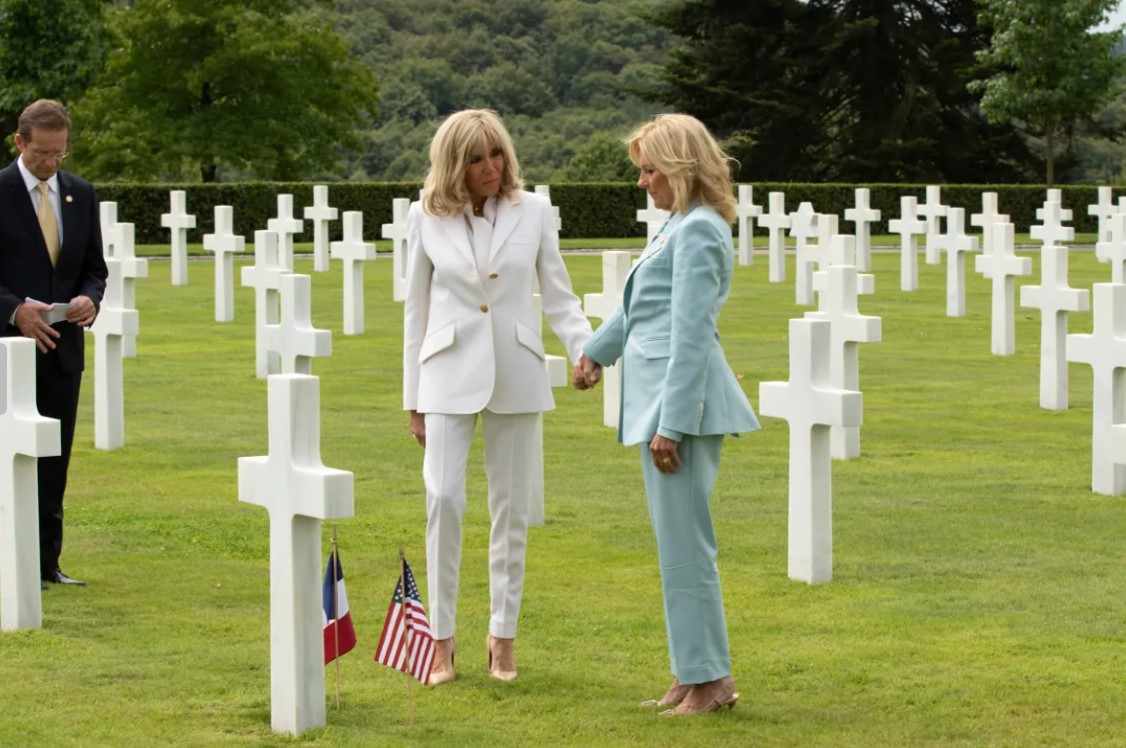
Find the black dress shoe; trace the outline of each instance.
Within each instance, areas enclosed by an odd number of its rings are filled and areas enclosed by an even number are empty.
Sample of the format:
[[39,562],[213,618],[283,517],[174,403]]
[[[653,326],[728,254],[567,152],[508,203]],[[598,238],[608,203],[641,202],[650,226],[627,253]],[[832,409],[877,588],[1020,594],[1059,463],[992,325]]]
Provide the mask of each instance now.
[[86,586],[86,582],[72,578],[67,575],[60,569],[56,569],[54,572],[46,577],[46,581],[58,584],[78,586]]

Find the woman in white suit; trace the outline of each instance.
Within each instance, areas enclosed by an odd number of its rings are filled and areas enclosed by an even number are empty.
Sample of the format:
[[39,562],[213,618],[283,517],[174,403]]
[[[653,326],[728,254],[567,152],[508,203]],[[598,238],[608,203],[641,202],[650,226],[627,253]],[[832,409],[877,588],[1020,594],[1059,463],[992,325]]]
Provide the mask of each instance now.
[[487,643],[490,676],[507,681],[517,676],[513,646],[522,594],[537,415],[554,408],[540,332],[541,320],[532,296],[538,281],[545,316],[575,362],[592,330],[579,305],[561,256],[553,212],[547,199],[524,191],[513,143],[497,114],[488,110],[466,110],[451,115],[439,128],[430,145],[430,166],[420,203],[413,203],[408,216],[408,264],[404,319],[404,408],[410,412],[410,431],[425,449],[423,464],[427,517],[427,573],[431,628],[437,641],[430,683],[435,685],[454,681],[456,611],[463,517],[466,504],[466,463],[476,420],[483,422],[489,512],[491,520],[489,556],[491,615]]
[[731,227],[736,208],[727,159],[703,124],[686,114],[667,114],[644,124],[629,138],[629,154],[641,171],[638,184],[649,192],[656,206],[672,213],[626,280],[621,306],[594,332],[572,377],[580,390],[596,383],[600,368],[621,361],[622,397],[618,439],[625,445],[639,445],[649,512],[656,538],[661,574],[670,661],[674,680],[664,696],[644,703],[667,708],[666,715],[697,714],[735,705],[736,700],[717,563],[717,546],[710,508],[724,435],[758,430],[758,420],[725,357],[717,329],[719,313],[729,294],[735,266]]

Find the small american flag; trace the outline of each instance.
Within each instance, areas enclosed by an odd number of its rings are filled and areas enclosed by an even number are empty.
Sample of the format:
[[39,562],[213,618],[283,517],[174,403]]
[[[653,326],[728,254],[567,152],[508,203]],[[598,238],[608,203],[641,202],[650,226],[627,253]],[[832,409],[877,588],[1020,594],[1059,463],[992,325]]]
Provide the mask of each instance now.
[[[408,672],[424,685],[428,684],[435,648],[434,639],[410,566],[403,560],[404,576],[396,586],[388,611],[374,660],[403,672]],[[406,584],[406,613],[404,626],[403,580]],[[410,648],[408,652],[408,629]]]

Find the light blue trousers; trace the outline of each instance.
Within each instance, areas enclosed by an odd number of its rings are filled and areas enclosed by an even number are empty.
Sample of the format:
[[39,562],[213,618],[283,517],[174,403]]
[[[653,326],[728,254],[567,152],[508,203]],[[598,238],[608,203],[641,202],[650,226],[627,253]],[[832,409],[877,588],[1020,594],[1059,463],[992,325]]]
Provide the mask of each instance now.
[[731,671],[729,646],[717,564],[717,546],[710,510],[710,498],[717,476],[723,435],[695,437],[686,435],[679,444],[677,453],[683,463],[674,475],[661,474],[653,464],[647,443],[641,444],[641,459],[650,517],[656,538],[661,574],[670,661],[673,675],[683,684],[705,683],[729,676]]

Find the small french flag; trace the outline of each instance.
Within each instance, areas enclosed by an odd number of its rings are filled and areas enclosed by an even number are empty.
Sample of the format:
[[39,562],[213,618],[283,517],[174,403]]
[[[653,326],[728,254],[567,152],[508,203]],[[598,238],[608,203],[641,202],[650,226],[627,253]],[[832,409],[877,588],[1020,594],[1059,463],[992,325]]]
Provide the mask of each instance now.
[[330,555],[326,568],[323,587],[323,616],[324,660],[325,664],[332,662],[335,658],[352,650],[356,644],[356,636],[350,615],[342,568],[335,550]]

